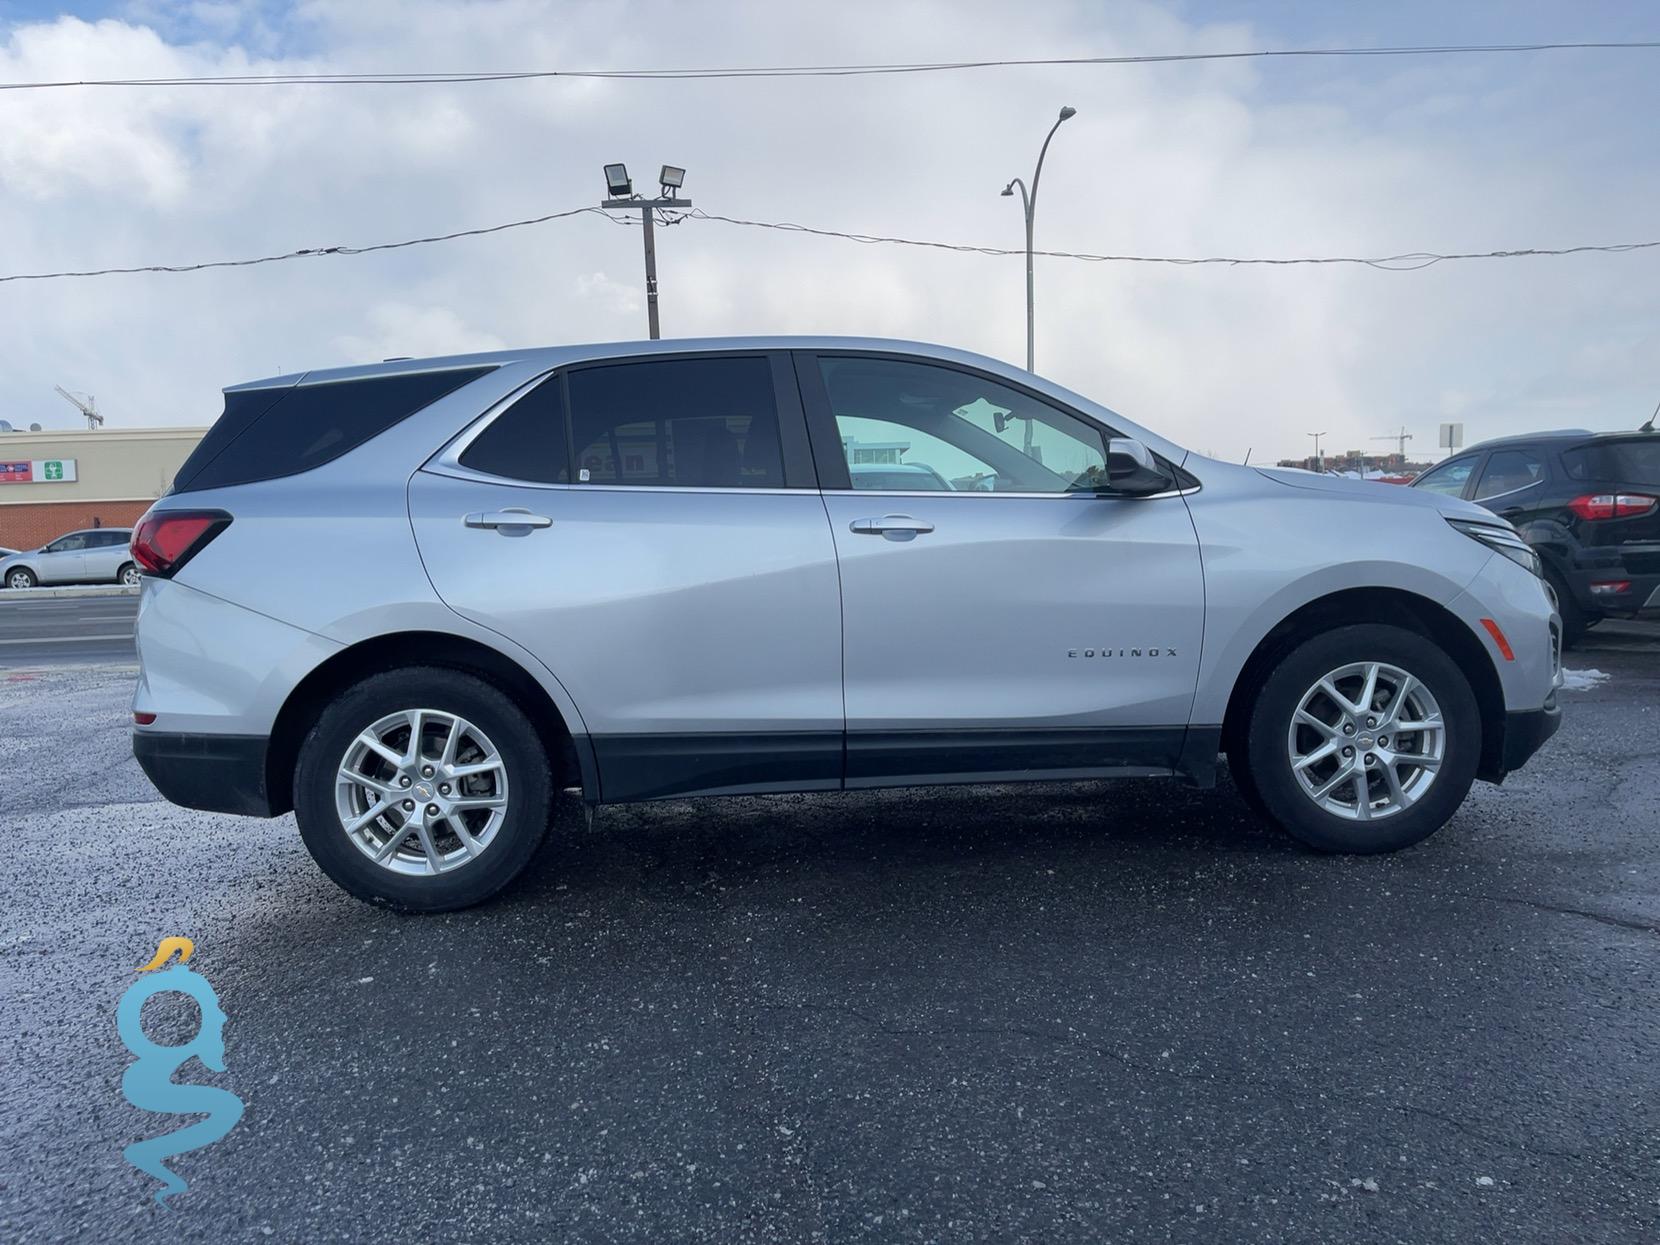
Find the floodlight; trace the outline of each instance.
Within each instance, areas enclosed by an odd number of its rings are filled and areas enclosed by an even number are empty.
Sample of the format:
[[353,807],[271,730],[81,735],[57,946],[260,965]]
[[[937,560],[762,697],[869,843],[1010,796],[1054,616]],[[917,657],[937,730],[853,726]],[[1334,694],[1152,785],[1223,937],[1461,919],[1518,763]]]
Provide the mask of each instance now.
[[632,194],[632,184],[627,172],[625,164],[621,163],[605,164],[604,170],[609,194],[614,198],[628,197]]
[[673,197],[672,192],[682,187],[684,183],[685,169],[673,166],[663,165],[660,171],[659,181],[662,189],[672,193],[667,197]]

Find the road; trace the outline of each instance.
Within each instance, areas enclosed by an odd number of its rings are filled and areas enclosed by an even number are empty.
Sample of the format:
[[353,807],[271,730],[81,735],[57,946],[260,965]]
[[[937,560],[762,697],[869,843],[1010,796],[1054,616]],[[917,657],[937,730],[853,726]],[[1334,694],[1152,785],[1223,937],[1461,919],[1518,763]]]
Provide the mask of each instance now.
[[138,600],[135,595],[114,594],[46,599],[13,599],[0,591],[0,669],[74,663],[132,661],[135,657],[132,635]]
[[[1609,682],[1566,697],[1567,725],[1530,767],[1499,788],[1480,784],[1447,830],[1409,852],[1369,859],[1312,856],[1253,820],[1235,793],[1150,781],[670,802],[600,812],[591,828],[568,808],[527,880],[489,907],[440,917],[399,917],[344,897],[310,865],[289,817],[260,823],[159,804],[126,752],[130,669],[70,667],[0,673],[0,833],[9,848],[0,976],[8,1109],[0,1115],[0,1240],[1167,1241],[1632,1242],[1660,1240],[1660,656],[1637,634],[1593,654]],[[225,1073],[184,1072],[239,1092],[248,1112],[226,1140],[174,1161],[191,1186],[163,1211],[120,1147],[184,1123],[126,1106],[113,1007],[161,937],[188,934],[227,1014]],[[145,1020],[163,1042],[189,1037],[194,1017],[165,1009]]]

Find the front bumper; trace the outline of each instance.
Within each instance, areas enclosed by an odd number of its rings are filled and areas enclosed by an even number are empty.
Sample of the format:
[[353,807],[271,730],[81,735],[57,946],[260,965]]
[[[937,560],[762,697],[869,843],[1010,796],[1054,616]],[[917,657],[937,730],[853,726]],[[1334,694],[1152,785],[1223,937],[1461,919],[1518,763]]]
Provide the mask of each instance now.
[[1509,773],[1522,767],[1561,726],[1562,712],[1553,695],[1546,707],[1538,710],[1508,712],[1505,716],[1502,752],[1503,773]]
[[163,797],[175,804],[194,809],[262,817],[274,816],[266,780],[267,737],[146,731],[133,732],[133,753],[147,776]]

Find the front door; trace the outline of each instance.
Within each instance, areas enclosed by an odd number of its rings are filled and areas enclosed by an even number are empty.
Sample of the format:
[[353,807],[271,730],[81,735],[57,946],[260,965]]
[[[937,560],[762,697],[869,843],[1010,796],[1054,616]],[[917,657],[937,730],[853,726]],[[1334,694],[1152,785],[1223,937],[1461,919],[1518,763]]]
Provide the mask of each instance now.
[[453,609],[530,649],[560,680],[581,712],[591,736],[607,802],[693,792],[840,787],[842,714],[840,609],[835,550],[814,478],[789,357],[748,353],[644,358],[575,367],[553,375],[416,474],[408,494],[417,543],[437,591]]
[[1203,620],[1203,584],[1196,535],[1180,495],[1128,499],[1098,494],[1110,430],[1028,392],[974,371],[904,356],[834,354],[796,357],[841,571],[848,786],[943,780],[1171,771],[1179,758],[1196,684]]
[[40,582],[44,584],[81,582],[85,577],[86,547],[90,532],[76,532],[62,537],[47,546],[37,560]]

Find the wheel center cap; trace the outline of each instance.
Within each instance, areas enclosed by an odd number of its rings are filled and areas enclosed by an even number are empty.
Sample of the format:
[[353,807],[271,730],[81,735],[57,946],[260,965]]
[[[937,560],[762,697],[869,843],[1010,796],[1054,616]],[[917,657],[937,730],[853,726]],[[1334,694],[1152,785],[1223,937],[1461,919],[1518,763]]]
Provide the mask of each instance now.
[[1361,734],[1357,740],[1358,746],[1365,750],[1369,750],[1373,748],[1375,743],[1374,737],[1368,734]]
[[417,797],[422,800],[432,800],[434,792],[432,786],[425,782],[418,782],[414,785],[413,790]]

